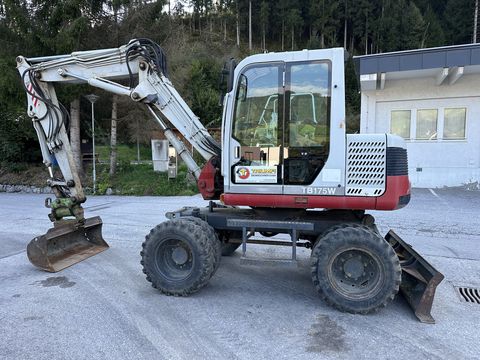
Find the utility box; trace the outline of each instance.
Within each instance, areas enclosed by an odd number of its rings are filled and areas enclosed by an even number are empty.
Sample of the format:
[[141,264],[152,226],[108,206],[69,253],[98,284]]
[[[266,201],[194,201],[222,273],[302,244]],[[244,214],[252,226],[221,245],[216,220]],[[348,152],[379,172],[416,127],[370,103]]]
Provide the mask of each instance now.
[[177,176],[177,170],[176,166],[172,165],[169,165],[168,170],[168,179],[175,179]]
[[154,171],[163,172],[167,172],[169,167],[169,140],[151,140],[152,153],[152,157],[153,167]]
[[176,150],[171,145],[168,150],[169,159],[168,170],[168,177],[169,179],[173,179],[177,177],[178,162],[178,158]]

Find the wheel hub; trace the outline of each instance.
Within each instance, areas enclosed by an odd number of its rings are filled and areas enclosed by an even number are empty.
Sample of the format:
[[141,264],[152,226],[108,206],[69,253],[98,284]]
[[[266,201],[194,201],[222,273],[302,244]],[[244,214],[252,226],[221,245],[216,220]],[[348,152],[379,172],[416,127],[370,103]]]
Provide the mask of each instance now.
[[380,279],[379,269],[379,265],[370,254],[365,251],[358,249],[351,249],[341,252],[335,257],[332,263],[331,274],[331,280],[339,290],[348,296],[361,296],[370,292],[376,287]]
[[179,246],[177,247],[175,247],[172,251],[172,258],[174,262],[178,265],[184,265],[188,260],[188,254],[186,250],[183,247]]
[[364,274],[364,265],[362,262],[360,257],[355,257],[357,258],[351,258],[346,261],[343,266],[343,269],[347,277],[350,278],[357,279]]
[[156,250],[156,254],[155,259],[157,271],[170,281],[177,281],[185,279],[191,274],[193,268],[194,260],[190,249],[185,241],[173,238],[172,239],[168,239],[159,244]]

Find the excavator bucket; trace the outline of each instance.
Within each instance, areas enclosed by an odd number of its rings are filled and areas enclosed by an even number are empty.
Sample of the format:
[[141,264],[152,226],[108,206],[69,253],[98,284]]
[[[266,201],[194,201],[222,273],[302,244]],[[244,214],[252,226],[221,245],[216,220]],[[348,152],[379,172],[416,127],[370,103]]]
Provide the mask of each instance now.
[[48,272],[57,272],[105,250],[109,247],[102,237],[102,220],[99,216],[86,219],[84,223],[80,224],[74,220],[68,220],[49,229],[46,234],[35,238],[27,245],[27,256],[32,264]]
[[414,311],[416,316],[421,322],[426,323],[434,324],[435,321],[431,314],[431,309],[436,289],[445,276],[438,271],[413,249],[410,245],[406,243],[391,229],[384,238],[386,239],[394,249],[399,258],[402,269],[402,281],[400,285],[400,291]]

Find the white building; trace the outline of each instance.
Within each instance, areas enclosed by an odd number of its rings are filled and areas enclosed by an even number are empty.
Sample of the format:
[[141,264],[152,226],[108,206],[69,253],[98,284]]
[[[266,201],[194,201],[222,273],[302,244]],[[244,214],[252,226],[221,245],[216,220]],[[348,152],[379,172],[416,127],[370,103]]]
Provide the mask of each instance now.
[[406,138],[409,161],[409,175],[413,187],[431,187],[458,186],[480,181],[480,44],[465,45],[444,47],[360,56],[354,58],[360,79],[361,91],[361,116],[360,129],[361,133],[394,133]]

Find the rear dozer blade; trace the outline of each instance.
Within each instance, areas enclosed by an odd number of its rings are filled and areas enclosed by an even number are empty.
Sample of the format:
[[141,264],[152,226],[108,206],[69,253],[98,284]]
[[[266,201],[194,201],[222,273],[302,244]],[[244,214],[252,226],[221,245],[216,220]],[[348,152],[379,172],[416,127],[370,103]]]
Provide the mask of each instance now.
[[61,224],[57,224],[44,235],[35,238],[27,245],[27,254],[29,259],[32,264],[48,272],[57,272],[105,250],[109,247],[102,237],[102,220],[99,216],[86,219],[84,224],[80,224],[75,220],[67,220]]
[[439,272],[421,256],[408,244],[403,241],[393,230],[390,230],[385,237],[394,249],[399,258],[402,269],[402,281],[400,285],[400,291],[414,311],[416,316],[421,322],[426,323],[434,324],[435,321],[431,314],[431,310],[436,288],[444,278],[444,275]]

